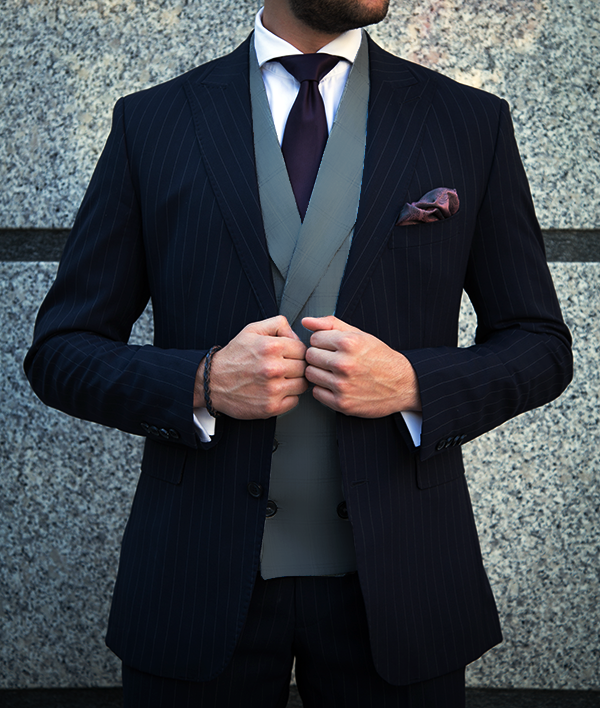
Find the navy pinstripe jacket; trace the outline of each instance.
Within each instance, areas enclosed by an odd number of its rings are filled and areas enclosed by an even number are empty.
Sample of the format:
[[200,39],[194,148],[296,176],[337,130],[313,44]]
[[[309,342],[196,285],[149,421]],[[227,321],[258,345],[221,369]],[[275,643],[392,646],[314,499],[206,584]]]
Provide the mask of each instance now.
[[[25,368],[40,399],[70,414],[147,437],[141,475],[125,535],[106,642],[130,666],[161,675],[203,680],[217,675],[228,662],[245,617],[258,564],[268,491],[274,419],[246,421],[222,418],[212,444],[199,443],[192,424],[192,394],[197,366],[211,344],[225,344],[248,323],[277,314],[256,184],[248,80],[248,43],[236,51],[163,85],[119,100],[115,109],[113,127],[76,220],[54,284],[41,309]],[[505,102],[390,55],[370,42],[371,82],[364,178],[354,238],[339,297],[337,316],[407,354],[417,373],[424,408],[421,449],[412,447],[400,415],[375,420],[338,416],[338,437],[345,495],[353,530],[376,667],[390,683],[405,684],[448,672],[478,657],[501,639],[493,597],[484,571],[459,446],[518,414],[559,396],[571,377],[570,343],[546,265],[543,244]],[[445,222],[395,227],[403,204],[439,186],[457,189],[461,209]],[[459,305],[464,287],[478,315],[477,344],[467,349],[456,348]],[[129,331],[151,297],[155,322],[155,346],[128,346]]]

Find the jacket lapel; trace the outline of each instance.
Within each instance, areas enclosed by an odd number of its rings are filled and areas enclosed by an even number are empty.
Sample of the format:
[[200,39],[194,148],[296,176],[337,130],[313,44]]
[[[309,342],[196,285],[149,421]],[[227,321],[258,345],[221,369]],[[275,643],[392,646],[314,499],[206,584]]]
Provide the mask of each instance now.
[[336,315],[347,322],[380,257],[390,232],[406,199],[407,191],[417,163],[425,121],[435,90],[434,82],[420,80],[411,72],[409,63],[388,54],[369,39],[371,83],[362,192],[353,241],[340,293]]
[[202,75],[189,80],[184,87],[192,110],[198,140],[214,193],[246,273],[265,317],[276,316],[277,310],[261,213],[255,167],[249,86],[249,39],[232,53],[210,64]]
[[[433,81],[420,81],[410,69],[410,64],[387,53],[369,39],[371,81],[365,159],[361,197],[353,240],[336,310],[337,317],[348,320],[375,267],[402,206],[417,162],[424,124],[435,89]],[[278,310],[274,292],[260,205],[254,157],[249,82],[249,39],[231,54],[207,66],[203,74],[188,81],[185,88],[194,118],[198,140],[215,195],[245,270],[265,317],[275,316]]]

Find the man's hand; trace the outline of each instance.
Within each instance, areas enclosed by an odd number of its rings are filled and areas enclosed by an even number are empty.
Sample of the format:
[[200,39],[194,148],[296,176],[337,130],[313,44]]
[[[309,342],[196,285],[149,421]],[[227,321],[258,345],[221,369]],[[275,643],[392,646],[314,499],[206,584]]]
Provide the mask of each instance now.
[[[306,348],[291,328],[284,316],[277,317],[249,324],[228,344],[213,355],[210,378],[210,395],[214,409],[231,417],[241,419],[263,419],[282,414],[294,408],[298,402],[298,398],[308,387],[304,374],[306,366],[304,359]],[[197,370],[194,394],[194,407],[204,407],[203,379],[204,359]]]
[[304,376],[315,385],[313,395],[317,400],[331,408],[347,415],[369,418],[381,417],[400,411],[421,411],[421,403],[416,375],[409,361],[403,355],[389,347],[379,339],[347,324],[333,316],[319,318],[306,317],[301,321],[304,327],[314,332],[310,340],[310,346],[305,355],[307,366]]

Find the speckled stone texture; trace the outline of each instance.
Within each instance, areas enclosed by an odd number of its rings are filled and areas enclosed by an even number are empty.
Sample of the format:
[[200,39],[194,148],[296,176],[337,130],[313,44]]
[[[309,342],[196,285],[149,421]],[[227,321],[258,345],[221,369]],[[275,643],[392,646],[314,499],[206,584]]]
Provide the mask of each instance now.
[[[564,316],[574,338],[574,380],[563,396],[551,404],[518,417],[464,448],[466,469],[479,530],[484,560],[500,611],[505,641],[468,669],[468,684],[474,686],[537,688],[600,689],[600,645],[597,632],[600,625],[600,416],[598,406],[600,383],[600,264],[560,264],[551,267]],[[466,331],[460,345],[469,343]]]
[[[0,688],[114,686],[120,682],[119,663],[102,643],[121,538],[136,483],[141,452],[141,439],[70,418],[42,406],[28,387],[21,366],[38,307],[53,278],[55,263],[0,262],[0,578]],[[505,642],[467,670],[470,686],[600,690],[599,492],[600,454],[598,395],[600,387],[600,263],[556,263],[552,268],[567,320],[575,337],[575,380],[560,401],[516,419],[465,447],[468,475],[485,560],[503,621]],[[112,106],[120,96],[170,78],[235,47],[249,33],[259,2],[248,0],[2,0],[0,12],[0,229],[69,229],[109,129]],[[599,100],[600,3],[589,0],[392,0],[389,17],[370,32],[386,49],[504,97],[511,103],[516,132],[543,228],[596,235],[600,224],[600,159]],[[473,333],[473,318],[466,303],[461,345],[467,345]],[[148,314],[136,328],[137,342],[152,340]],[[565,232],[556,232],[563,247]]]
[[[245,0],[4,0],[0,17],[0,95],[5,106],[0,123],[0,228],[69,228],[108,131],[112,106],[119,96],[165,80],[233,48],[248,34],[258,2]],[[594,228],[600,223],[600,132],[598,126],[600,72],[596,71],[600,42],[600,6],[597,0],[400,0],[391,3],[389,17],[371,32],[387,49],[468,83],[506,97],[512,105],[517,134],[543,228]]]
[[[119,664],[102,643],[117,564],[119,545],[136,483],[141,450],[140,439],[71,418],[43,406],[30,390],[21,369],[37,308],[55,273],[53,263],[0,263],[0,370],[0,430],[0,549],[0,597],[3,603],[0,643],[0,688],[110,686],[119,683]],[[551,267],[567,321],[574,335],[576,371],[572,385],[559,401],[520,417],[465,447],[467,472],[487,568],[503,620],[505,642],[467,670],[470,686],[600,690],[600,653],[597,646],[600,621],[599,575],[600,439],[597,399],[600,375],[600,321],[600,263],[558,264]],[[466,303],[460,345],[467,346],[472,338],[474,321]],[[151,342],[151,327],[147,313],[136,327],[135,342]]]
[[[0,598],[4,609],[0,627],[0,688],[39,687],[116,686],[120,681],[120,664],[104,645],[104,634],[121,539],[134,490],[141,459],[141,438],[72,418],[44,406],[30,390],[21,365],[30,341],[37,310],[55,275],[56,263],[0,263],[0,402],[0,550]],[[137,337],[149,341],[149,320],[147,316],[136,325]]]

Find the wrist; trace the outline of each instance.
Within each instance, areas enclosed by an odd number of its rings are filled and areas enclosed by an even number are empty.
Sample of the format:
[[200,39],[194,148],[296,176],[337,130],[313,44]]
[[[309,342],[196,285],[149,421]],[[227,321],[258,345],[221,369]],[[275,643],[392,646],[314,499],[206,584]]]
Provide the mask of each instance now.
[[213,345],[207,353],[204,359],[204,364],[202,372],[202,386],[204,406],[208,412],[214,419],[220,416],[220,414],[214,407],[211,395],[211,384],[210,380],[212,363],[214,354],[221,349],[221,345]]

